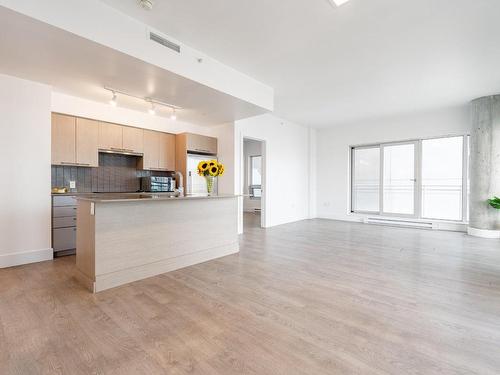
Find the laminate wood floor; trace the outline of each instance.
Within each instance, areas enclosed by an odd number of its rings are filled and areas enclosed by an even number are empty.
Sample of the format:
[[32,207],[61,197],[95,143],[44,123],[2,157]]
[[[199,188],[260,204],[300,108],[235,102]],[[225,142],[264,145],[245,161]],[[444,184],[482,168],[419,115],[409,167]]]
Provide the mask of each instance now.
[[0,270],[0,374],[229,374],[399,374],[500,374],[500,241],[473,238],[459,233],[393,228],[323,220],[304,221],[264,230],[252,224],[253,217],[248,217],[246,233],[241,236],[241,253],[92,295],[73,279],[74,257],[59,258],[53,261]]

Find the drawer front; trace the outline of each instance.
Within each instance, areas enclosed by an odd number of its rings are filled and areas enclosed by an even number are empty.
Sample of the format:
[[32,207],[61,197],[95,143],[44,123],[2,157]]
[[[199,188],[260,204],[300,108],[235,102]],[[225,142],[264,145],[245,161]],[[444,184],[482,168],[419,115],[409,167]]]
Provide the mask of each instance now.
[[75,196],[53,196],[53,206],[55,207],[72,206],[76,206],[77,202]]
[[67,250],[76,248],[76,226],[71,228],[61,228],[53,229],[53,247],[54,251]]
[[53,207],[53,216],[54,218],[59,217],[72,217],[76,216],[77,209],[76,206],[68,206],[66,207]]
[[53,220],[53,228],[57,228],[74,227],[76,226],[76,217],[73,217],[69,216],[67,217],[54,217]]

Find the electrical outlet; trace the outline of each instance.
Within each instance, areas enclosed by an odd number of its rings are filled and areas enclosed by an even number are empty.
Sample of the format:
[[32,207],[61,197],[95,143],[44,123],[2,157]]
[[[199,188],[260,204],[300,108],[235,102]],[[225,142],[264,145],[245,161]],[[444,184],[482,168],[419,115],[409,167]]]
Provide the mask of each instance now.
[[76,181],[70,181],[70,189],[76,189]]

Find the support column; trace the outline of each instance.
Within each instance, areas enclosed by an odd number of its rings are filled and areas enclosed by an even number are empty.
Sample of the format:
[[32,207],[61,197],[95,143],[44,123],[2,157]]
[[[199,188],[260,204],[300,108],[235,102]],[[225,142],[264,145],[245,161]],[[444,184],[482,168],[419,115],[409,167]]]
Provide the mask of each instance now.
[[487,200],[495,195],[500,197],[500,95],[480,98],[472,101],[472,130],[470,146],[470,210],[468,234],[475,236],[490,238],[500,238],[500,211],[489,206]]

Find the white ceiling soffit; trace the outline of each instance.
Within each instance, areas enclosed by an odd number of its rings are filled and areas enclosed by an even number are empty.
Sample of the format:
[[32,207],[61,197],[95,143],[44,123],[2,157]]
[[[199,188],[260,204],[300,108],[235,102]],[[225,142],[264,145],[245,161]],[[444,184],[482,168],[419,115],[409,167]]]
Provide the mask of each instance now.
[[332,7],[328,0],[224,0],[156,1],[153,10],[148,12],[140,8],[134,0],[101,0],[117,9],[161,31],[274,88],[275,92],[275,112],[281,116],[299,123],[322,127],[365,119],[465,104],[474,97],[500,92],[500,33],[499,26],[500,0],[352,0],[338,7]]
[[[48,84],[58,91],[71,95],[106,103],[111,99],[110,92],[104,90],[102,86],[109,86],[142,97],[150,97],[184,108],[176,113],[180,121],[201,125],[215,125],[265,113],[264,109],[165,70],[125,54],[0,6],[0,23],[2,30],[0,36],[0,73],[11,75]],[[147,112],[149,105],[141,100],[119,96],[119,106]],[[170,116],[170,111],[159,108],[160,115]]]

